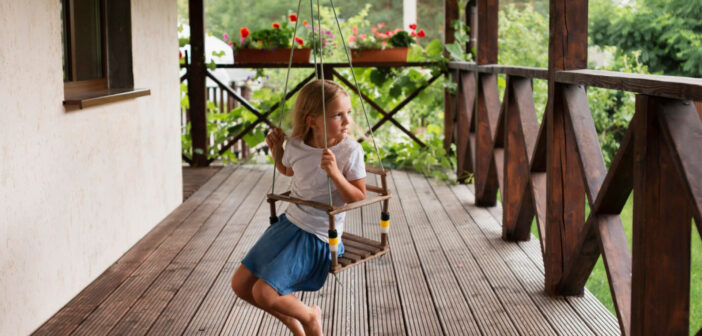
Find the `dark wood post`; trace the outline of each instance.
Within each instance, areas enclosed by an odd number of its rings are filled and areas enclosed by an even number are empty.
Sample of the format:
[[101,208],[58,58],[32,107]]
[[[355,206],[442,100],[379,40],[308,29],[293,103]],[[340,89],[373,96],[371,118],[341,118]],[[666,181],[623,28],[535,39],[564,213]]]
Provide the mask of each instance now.
[[[582,294],[582,288],[576,288],[574,293],[557,288],[564,272],[565,266],[572,262],[581,229],[584,225],[585,189],[584,182],[578,163],[577,149],[574,143],[574,135],[572,129],[566,125],[566,108],[563,95],[563,89],[555,81],[556,71],[586,68],[587,58],[588,0],[550,0],[549,79],[548,100],[546,116],[547,128],[547,173],[546,240],[544,257],[545,271],[545,288],[547,293],[555,295],[575,295]],[[573,286],[561,286],[572,290]]]
[[505,129],[504,172],[504,180],[502,192],[503,215],[502,238],[509,241],[525,241],[530,239],[530,229],[535,210],[533,206],[531,189],[529,191],[530,167],[529,162],[535,145],[539,127],[533,101],[532,80],[526,78],[509,76],[507,80],[508,86],[505,97],[504,124]]
[[[447,153],[450,153],[450,146],[454,141],[455,136],[454,133],[455,117],[455,97],[451,95],[450,90],[446,89],[444,91],[444,147]],[[459,19],[458,0],[445,0],[444,3],[444,45],[455,42],[454,35],[455,31],[452,26],[452,22]],[[444,51],[445,57],[449,54],[445,49]],[[466,131],[468,130],[456,130],[459,132]],[[450,76],[450,72],[445,75]]]
[[[689,331],[690,257],[691,226],[692,212],[688,195],[676,168],[671,149],[666,143],[659,119],[662,113],[676,113],[672,110],[663,110],[664,105],[670,109],[685,109],[683,102],[641,95],[637,95],[635,124],[634,171],[634,194],[632,292],[631,331],[633,335],[687,335]],[[671,131],[684,127],[684,125],[669,125]]]
[[[248,158],[248,157],[250,153],[250,148],[242,137],[241,141],[240,139],[241,145],[241,151],[240,153],[242,158]],[[252,92],[251,88],[245,85],[241,87],[241,95],[246,101],[250,101]]]
[[[480,206],[495,206],[498,185],[496,169],[493,154],[493,138],[496,131],[500,108],[497,85],[497,74],[477,73],[477,103],[475,111],[476,129],[475,176],[476,204]],[[498,55],[497,40],[498,0],[477,0],[478,13],[477,50],[477,65],[496,64]]]
[[204,42],[205,38],[204,27],[204,7],[203,0],[189,0],[189,14],[190,34],[191,56],[192,61],[188,70],[188,92],[190,104],[191,137],[193,150],[192,166],[197,167],[207,166],[208,136],[207,132],[205,84],[206,78],[205,55]]

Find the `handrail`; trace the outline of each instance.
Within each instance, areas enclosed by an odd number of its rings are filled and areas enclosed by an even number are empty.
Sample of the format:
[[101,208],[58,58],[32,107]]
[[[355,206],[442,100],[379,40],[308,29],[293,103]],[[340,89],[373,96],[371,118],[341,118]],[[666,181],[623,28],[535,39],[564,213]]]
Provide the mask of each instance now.
[[592,70],[586,69],[580,70],[560,71],[556,72],[556,82],[563,83],[592,86],[596,87],[640,93],[655,96],[677,99],[702,101],[702,79],[689,77],[671,76],[645,74],[627,73],[599,70]]
[[548,79],[548,70],[544,68],[503,65],[478,65],[473,62],[464,62],[454,61],[448,63],[449,68],[462,70],[473,71],[484,73],[504,74],[528,78]]
[[[646,74],[641,74],[599,70],[585,69],[581,70],[555,71],[555,81],[559,83],[581,85],[639,93],[668,98],[698,101],[702,101],[702,78]],[[449,69],[453,69],[484,73],[503,74],[527,78],[548,79],[548,69],[542,68],[491,64],[489,65],[478,65],[472,62],[448,62]]]

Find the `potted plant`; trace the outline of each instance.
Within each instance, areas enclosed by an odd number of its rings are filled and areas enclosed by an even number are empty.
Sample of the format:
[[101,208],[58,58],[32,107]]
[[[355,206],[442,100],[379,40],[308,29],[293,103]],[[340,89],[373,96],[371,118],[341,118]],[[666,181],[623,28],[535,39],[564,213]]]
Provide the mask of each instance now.
[[399,28],[392,30],[386,30],[383,34],[382,30],[386,24],[380,23],[371,29],[371,34],[358,34],[358,28],[353,26],[353,33],[349,38],[349,43],[351,50],[352,63],[377,62],[406,62],[410,46],[418,39],[426,36],[425,30],[416,31],[416,24],[410,24],[411,34]]
[[[256,30],[252,32],[246,27],[240,28],[240,39],[237,41],[228,41],[230,46],[234,49],[234,60],[236,64],[257,63],[289,63],[291,48],[296,48],[293,54],[293,63],[309,63],[310,49],[304,39],[299,36],[295,37],[295,42],[291,43],[295,27],[287,22],[281,24],[277,22],[273,22],[271,28]],[[288,17],[291,23],[297,22],[297,16],[291,13]],[[228,36],[225,36],[225,40],[228,40]],[[297,31],[300,32],[300,26]]]

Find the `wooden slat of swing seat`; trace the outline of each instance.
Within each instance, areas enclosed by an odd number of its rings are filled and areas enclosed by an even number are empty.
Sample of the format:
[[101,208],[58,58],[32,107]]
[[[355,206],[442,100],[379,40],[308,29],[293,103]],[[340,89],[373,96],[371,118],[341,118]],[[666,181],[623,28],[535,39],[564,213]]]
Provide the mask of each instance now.
[[352,241],[348,240],[343,240],[344,247],[346,248],[348,247],[361,250],[366,252],[369,254],[367,255],[372,255],[381,251],[383,249],[381,248],[372,246]]
[[349,253],[354,255],[358,255],[360,257],[367,257],[371,255],[371,252],[360,248],[356,248],[356,247],[350,245],[344,244],[345,253]]
[[382,250],[386,248],[386,246],[383,246],[380,242],[360,236],[348,233],[349,232],[344,232],[342,236],[342,240],[346,245],[346,242],[351,242],[357,244],[363,248],[363,249],[367,249],[371,252],[371,248],[377,250],[377,249]]
[[336,274],[346,269],[375,258],[381,256],[389,251],[389,245],[383,247],[379,242],[345,232],[342,234],[342,240],[345,250],[344,254],[338,258],[338,265],[330,267],[330,273]]

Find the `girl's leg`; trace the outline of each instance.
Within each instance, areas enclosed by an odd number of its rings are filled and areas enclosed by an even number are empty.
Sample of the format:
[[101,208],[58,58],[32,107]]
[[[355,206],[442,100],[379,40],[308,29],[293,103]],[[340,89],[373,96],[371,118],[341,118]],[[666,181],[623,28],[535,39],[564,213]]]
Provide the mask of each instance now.
[[278,312],[285,315],[293,317],[302,323],[306,336],[313,336],[322,335],[321,310],[318,306],[308,306],[303,303],[296,297],[292,294],[281,296],[268,284],[259,278],[254,284],[252,293],[256,302],[267,309]]
[[232,288],[238,297],[276,317],[288,327],[295,336],[304,336],[305,333],[301,323],[296,319],[292,317],[264,307],[258,304],[254,299],[252,292],[254,285],[258,279],[245,266],[240,265],[233,275],[231,284]]

